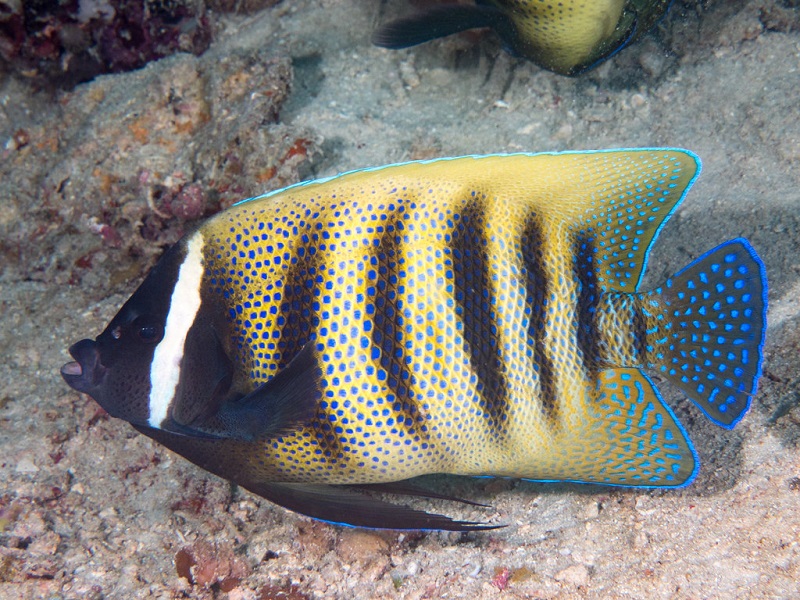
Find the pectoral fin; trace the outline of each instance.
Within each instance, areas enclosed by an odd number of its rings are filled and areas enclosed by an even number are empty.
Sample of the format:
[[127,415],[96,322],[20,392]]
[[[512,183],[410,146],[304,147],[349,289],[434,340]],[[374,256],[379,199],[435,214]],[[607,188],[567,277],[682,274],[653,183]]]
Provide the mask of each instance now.
[[320,371],[313,342],[307,343],[293,360],[271,379],[240,399],[229,399],[219,403],[217,412],[189,423],[182,423],[174,419],[162,425],[162,429],[181,435],[204,438],[252,441],[273,437],[297,428],[312,419],[315,413],[320,392]]
[[429,513],[390,503],[337,486],[298,484],[258,483],[244,486],[252,492],[262,496],[274,503],[304,515],[336,524],[361,527],[387,529],[411,529],[461,531],[476,531],[494,529],[503,526],[467,521],[458,521],[442,515]]

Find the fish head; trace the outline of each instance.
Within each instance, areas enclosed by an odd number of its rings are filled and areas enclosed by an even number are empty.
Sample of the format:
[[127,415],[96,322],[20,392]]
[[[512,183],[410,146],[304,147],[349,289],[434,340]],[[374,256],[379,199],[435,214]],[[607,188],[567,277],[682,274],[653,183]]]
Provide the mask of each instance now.
[[[157,350],[165,342],[165,330],[176,279],[184,253],[179,244],[166,253],[101,334],[94,339],[83,339],[72,345],[68,350],[74,360],[61,367],[61,374],[66,383],[75,390],[89,395],[112,416],[123,419],[135,425],[147,426],[150,419],[153,373]],[[164,369],[179,369],[179,365],[161,364]]]
[[150,374],[155,348],[164,336],[164,322],[157,315],[143,314],[131,319],[118,316],[112,321],[103,333],[94,340],[84,339],[72,345],[68,351],[75,360],[64,365],[61,369],[62,376],[68,385],[77,391],[88,394],[111,415],[139,425],[145,425],[149,416]]

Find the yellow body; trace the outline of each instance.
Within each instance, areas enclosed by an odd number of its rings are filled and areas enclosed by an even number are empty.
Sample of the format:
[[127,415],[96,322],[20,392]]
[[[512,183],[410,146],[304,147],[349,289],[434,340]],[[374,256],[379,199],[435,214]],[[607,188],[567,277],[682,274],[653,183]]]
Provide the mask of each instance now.
[[[322,373],[322,397],[317,416],[308,426],[264,442],[254,451],[251,443],[229,441],[225,467],[210,465],[235,480],[240,470],[251,480],[344,484],[394,481],[429,473],[481,474],[636,485],[677,485],[688,480],[695,463],[681,429],[637,368],[641,363],[620,300],[635,292],[652,238],[697,174],[694,155],[676,150],[631,151],[474,157],[412,163],[355,172],[246,201],[208,221],[195,235],[202,237],[207,290],[223,299],[231,315],[228,341],[232,357],[255,387],[271,379],[312,339]],[[600,301],[595,313],[584,310],[591,287]],[[594,271],[590,278],[581,268],[589,263]]]
[[649,31],[668,9],[670,0],[478,0],[476,4],[450,3],[431,3],[425,10],[383,25],[373,34],[373,41],[376,45],[388,48],[404,48],[469,29],[488,27],[495,30],[508,50],[554,72],[564,75],[575,75],[595,66]]
[[577,66],[589,66],[603,55],[604,44],[619,37],[615,31],[621,23],[626,0],[565,0],[557,2],[534,0],[494,0],[490,3],[507,12],[515,26],[520,41],[516,45],[518,51],[526,56],[534,56],[537,62],[558,73],[569,73]]

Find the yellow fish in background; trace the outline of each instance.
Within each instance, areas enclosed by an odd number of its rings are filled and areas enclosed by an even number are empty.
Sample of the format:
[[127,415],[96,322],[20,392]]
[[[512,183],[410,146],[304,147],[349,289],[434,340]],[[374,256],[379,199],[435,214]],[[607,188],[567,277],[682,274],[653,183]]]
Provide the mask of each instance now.
[[204,468],[288,508],[331,522],[370,527],[466,530],[492,527],[413,510],[352,491],[347,485],[438,497],[403,481],[425,474],[489,475],[645,487],[675,487],[689,483],[696,471],[696,455],[683,429],[645,372],[655,373],[682,389],[712,421],[730,428],[746,413],[760,373],[765,329],[766,283],[763,264],[745,239],[732,240],[709,252],[651,292],[638,291],[651,244],[698,174],[699,160],[689,152],[670,148],[547,154],[496,155],[414,162],[354,172],[294,186],[240,203],[214,217],[170,249],[99,337],[74,344],[61,374],[70,386],[95,398],[107,411]]
[[397,49],[408,47],[470,29],[488,27],[496,31],[510,52],[530,60],[544,68],[563,75],[575,75],[592,68],[642,36],[666,13],[672,0],[486,0],[471,4],[440,4],[381,26],[373,35],[373,43],[382,47]]

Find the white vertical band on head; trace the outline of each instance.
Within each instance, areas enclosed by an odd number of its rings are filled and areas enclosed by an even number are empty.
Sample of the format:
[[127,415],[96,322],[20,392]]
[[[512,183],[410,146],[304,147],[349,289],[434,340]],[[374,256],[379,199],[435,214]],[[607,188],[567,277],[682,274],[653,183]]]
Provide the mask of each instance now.
[[180,267],[171,298],[163,339],[156,347],[151,365],[150,378],[149,415],[148,422],[151,427],[159,428],[166,417],[180,378],[185,341],[201,304],[200,291],[203,273],[203,239],[200,232],[195,232],[188,241],[186,257]]

